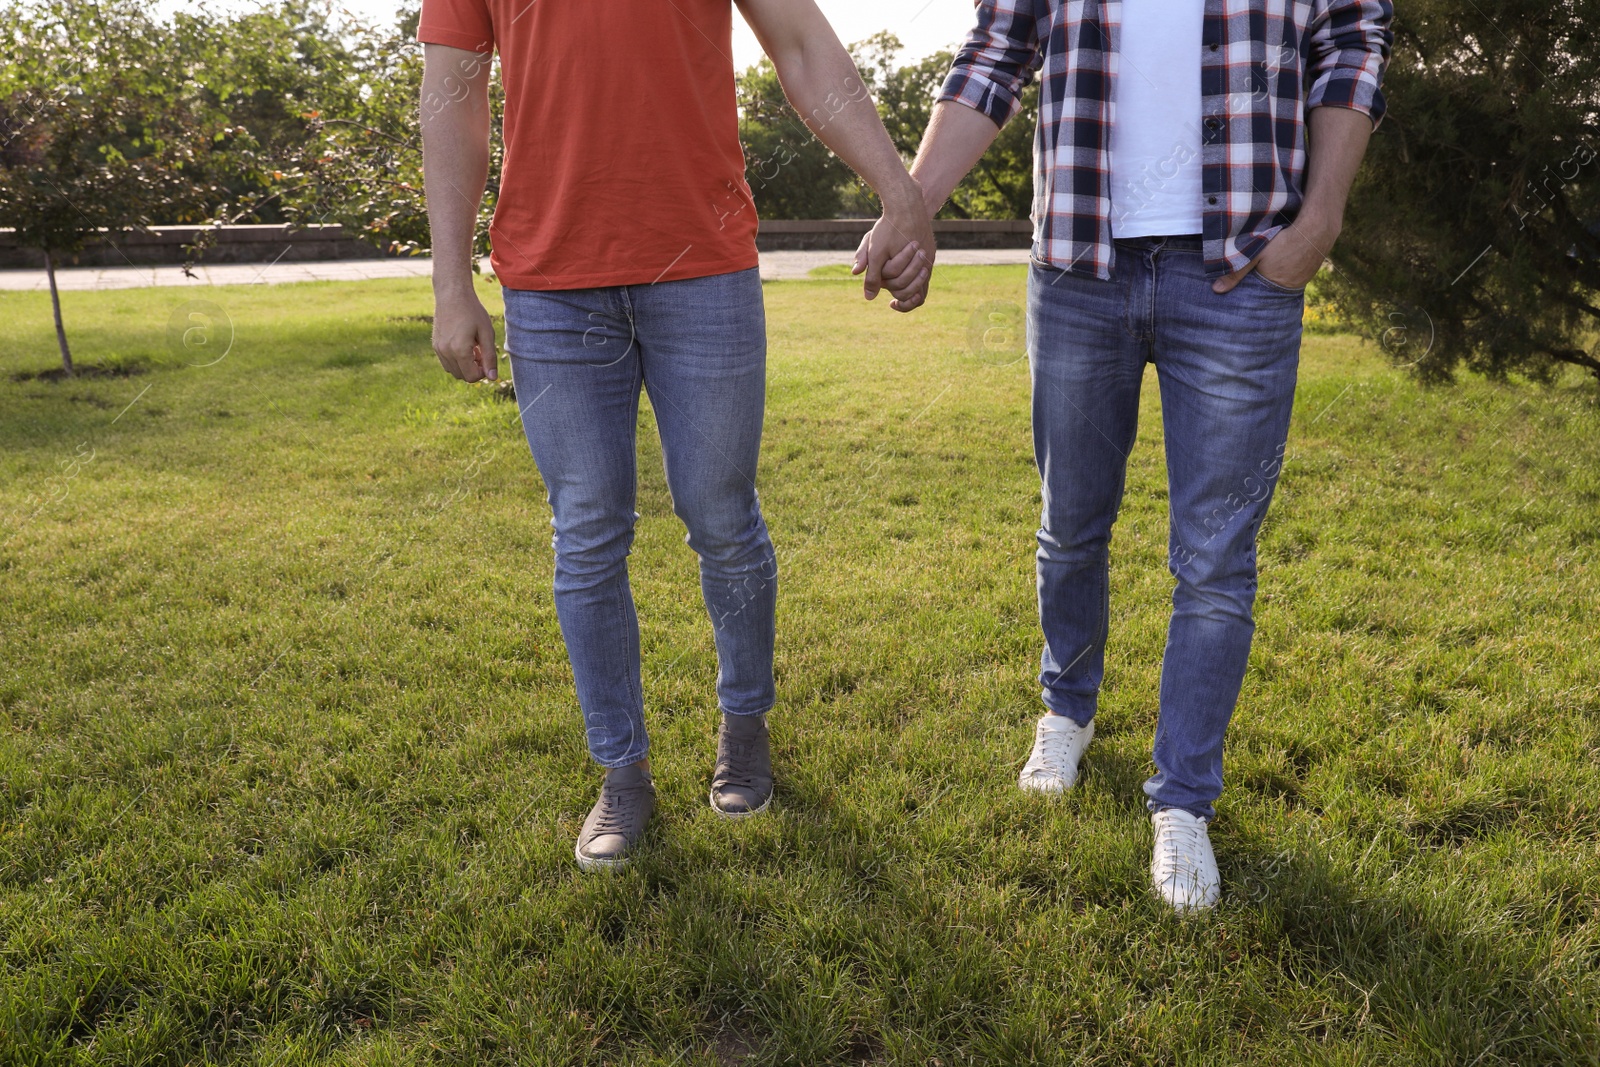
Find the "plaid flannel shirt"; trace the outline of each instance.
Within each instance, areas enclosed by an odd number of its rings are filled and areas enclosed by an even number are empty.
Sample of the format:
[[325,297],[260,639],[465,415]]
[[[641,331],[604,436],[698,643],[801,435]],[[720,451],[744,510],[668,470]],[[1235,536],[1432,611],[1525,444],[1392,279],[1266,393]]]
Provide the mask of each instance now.
[[[1379,123],[1385,107],[1380,85],[1391,42],[1392,0],[1206,0],[1202,39],[1196,43],[1201,70],[1201,136],[1204,251],[1208,272],[1217,275],[1243,268],[1299,211],[1306,154],[1305,117],[1316,106],[1340,106],[1360,111]],[[977,24],[959,51],[938,99],[969,105],[1002,125],[1018,111],[1022,88],[1040,71],[1039,123],[1035,139],[1034,258],[1058,268],[1109,278],[1113,254],[1110,221],[1110,131],[1114,116],[1122,0],[977,0]]]

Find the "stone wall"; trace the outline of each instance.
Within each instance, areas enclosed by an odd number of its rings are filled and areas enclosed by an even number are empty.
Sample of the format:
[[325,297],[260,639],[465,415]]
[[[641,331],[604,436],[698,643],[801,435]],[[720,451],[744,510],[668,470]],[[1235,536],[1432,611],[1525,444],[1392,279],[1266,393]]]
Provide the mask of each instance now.
[[[242,225],[223,228],[201,259],[205,264],[291,262],[384,258],[387,254],[364,240],[346,235],[340,225],[321,225],[295,229],[285,225]],[[74,256],[58,257],[58,266],[91,266],[96,267],[174,265],[186,262],[185,248],[203,228],[194,226],[157,226],[146,232],[123,232],[114,240],[96,241]],[[854,250],[873,223],[871,219],[834,219],[826,220],[762,220],[757,243],[762,251],[801,250]],[[948,249],[1029,248],[1031,243],[1031,224],[1026,220],[936,220],[934,226],[938,247]],[[12,230],[0,229],[0,269],[41,269],[44,263],[41,251],[17,246]]]
[[[346,236],[341,226],[334,224],[294,229],[286,225],[241,225],[222,228],[202,259],[205,264],[275,262],[297,262],[381,258],[387,254],[366,241]],[[196,226],[156,226],[149,232],[124,232],[112,240],[93,241],[75,256],[57,256],[57,266],[92,266],[97,267],[169,265],[183,264],[187,258],[184,248],[205,228]],[[12,230],[0,228],[0,268],[44,268],[43,254],[35,249],[18,247]]]
[[[761,220],[757,246],[763,251],[816,250],[854,250],[875,221],[870,219],[835,219],[831,220]],[[994,249],[1031,247],[1032,224],[1027,220],[934,220],[935,242],[942,249]]]

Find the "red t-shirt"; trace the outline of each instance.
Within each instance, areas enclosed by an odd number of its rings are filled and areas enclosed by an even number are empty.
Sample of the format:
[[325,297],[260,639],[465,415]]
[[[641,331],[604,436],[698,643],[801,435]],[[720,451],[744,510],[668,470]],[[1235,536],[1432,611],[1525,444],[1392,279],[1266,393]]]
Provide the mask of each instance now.
[[[639,284],[720,274],[757,266],[756,220],[739,139],[731,40],[732,0],[423,0],[418,40],[482,53],[498,48],[505,94],[503,168],[491,234],[493,269],[503,285],[517,289],[549,290]],[[452,107],[447,98],[422,106]]]

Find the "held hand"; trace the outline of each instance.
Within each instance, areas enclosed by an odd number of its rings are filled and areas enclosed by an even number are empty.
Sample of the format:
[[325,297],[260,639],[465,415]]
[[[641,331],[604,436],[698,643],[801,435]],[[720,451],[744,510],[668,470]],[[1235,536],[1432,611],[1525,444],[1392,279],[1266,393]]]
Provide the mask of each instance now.
[[893,296],[890,307],[899,312],[910,312],[925,302],[936,252],[931,223],[919,192],[885,203],[885,213],[865,237],[858,248],[852,274],[865,274],[863,290],[866,299],[873,300],[881,289],[887,288]]
[[494,329],[490,318],[474,290],[467,289],[457,292],[436,292],[436,308],[433,327],[433,348],[443,368],[457,378],[469,383],[487,379],[494,382],[498,376]]
[[1283,288],[1294,289],[1304,288],[1320,269],[1338,236],[1337,231],[1297,221],[1280,231],[1267,245],[1258,256],[1243,268],[1214,282],[1213,288],[1216,293],[1227,293],[1239,284],[1248,273],[1255,270],[1267,280]]

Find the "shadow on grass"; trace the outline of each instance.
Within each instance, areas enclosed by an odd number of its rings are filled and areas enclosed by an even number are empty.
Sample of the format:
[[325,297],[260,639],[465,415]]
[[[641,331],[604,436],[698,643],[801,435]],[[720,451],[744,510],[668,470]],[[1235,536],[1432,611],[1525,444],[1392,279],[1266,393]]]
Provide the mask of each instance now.
[[53,367],[41,370],[15,372],[9,377],[16,382],[58,382],[112,378],[126,378],[146,373],[151,366],[143,359],[95,364],[79,364],[70,373],[63,367]]
[[1416,1062],[1458,1063],[1571,1064],[1600,1062],[1600,1015],[1586,990],[1549,962],[1559,951],[1541,941],[1547,930],[1527,928],[1498,938],[1489,933],[1472,885],[1455,886],[1423,903],[1376,886],[1360,884],[1333,870],[1323,857],[1292,851],[1271,851],[1259,840],[1235,837],[1222,857],[1228,901],[1256,911],[1276,933],[1279,965],[1289,979],[1306,985],[1315,977],[1351,987],[1360,1005],[1353,1016],[1323,1020],[1300,1032],[1313,1043],[1384,1038],[1398,1040]]

